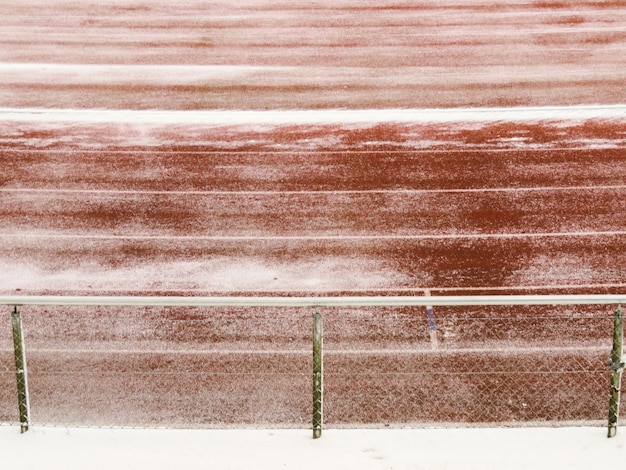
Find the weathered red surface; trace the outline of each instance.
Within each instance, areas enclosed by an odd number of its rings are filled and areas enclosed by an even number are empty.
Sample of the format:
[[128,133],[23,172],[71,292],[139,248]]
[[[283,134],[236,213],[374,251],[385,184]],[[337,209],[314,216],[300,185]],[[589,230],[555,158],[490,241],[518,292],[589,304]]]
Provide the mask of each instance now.
[[151,146],[138,147],[131,138],[145,130],[143,124],[109,127],[100,135],[93,126],[50,128],[42,134],[42,124],[11,124],[5,131],[0,157],[5,172],[0,195],[4,242],[0,254],[6,267],[3,292],[92,292],[299,293],[414,291],[445,289],[579,289],[613,291],[623,288],[624,201],[626,162],[622,149],[625,129],[622,121],[582,122],[471,125],[460,123],[436,126],[378,125],[315,127],[266,126],[255,131],[237,127],[201,131],[195,127],[151,127],[144,136]]
[[[11,68],[0,74],[0,106],[165,109],[229,109],[438,107],[624,103],[625,59],[624,55],[626,12],[621,1],[584,1],[532,2],[510,0],[497,2],[475,1],[402,2],[392,1],[365,2],[353,0],[327,2],[221,1],[217,2],[187,1],[183,6],[166,1],[100,2],[88,5],[30,0],[3,2],[0,8],[4,28],[0,40],[0,62],[26,64],[88,64],[102,67],[82,68],[61,67]],[[209,65],[206,70],[150,67],[154,66]],[[117,68],[113,65],[141,65],[149,68]]]
[[[101,136],[91,128],[80,143],[81,128],[32,132],[32,125],[13,126],[0,153],[5,173],[2,190],[4,293],[246,295],[421,294],[426,287],[433,293],[623,292],[625,159],[622,153],[623,126],[618,122],[568,125],[500,126],[397,127],[351,129],[229,130],[229,140],[246,148],[224,149],[218,143],[190,144],[196,130],[179,131],[179,146],[163,143],[163,130],[155,130],[150,148],[124,144],[138,127],[110,128]],[[78,309],[25,308],[34,420],[57,423],[189,426],[307,426],[310,403],[310,312],[269,309]],[[327,422],[331,425],[596,421],[604,418],[607,374],[603,359],[609,349],[611,309],[587,307],[436,309],[439,350],[432,351],[425,312],[418,309],[328,310],[326,314]],[[8,421],[16,420],[9,349],[0,356],[5,367],[2,416]],[[426,149],[415,136],[427,134],[431,142]]]
[[[202,126],[135,123],[8,122],[0,116],[0,294],[71,294],[298,295],[466,293],[624,292],[626,135],[624,120],[591,120],[573,116],[555,121],[514,121],[435,124]],[[295,2],[185,2],[184,7],[163,0],[149,3],[2,2],[0,43],[0,107],[147,109],[298,109],[615,104],[624,103],[626,11],[619,2],[441,2],[437,3],[337,1],[330,5]],[[24,309],[34,423],[206,426],[248,425],[307,426],[310,419],[310,312],[249,309]],[[591,421],[605,419],[610,310],[593,307],[499,308],[436,310],[439,350],[432,351],[425,312],[417,309],[328,310],[326,315],[327,420],[331,425]],[[0,421],[15,421],[17,411],[8,326],[0,336]]]

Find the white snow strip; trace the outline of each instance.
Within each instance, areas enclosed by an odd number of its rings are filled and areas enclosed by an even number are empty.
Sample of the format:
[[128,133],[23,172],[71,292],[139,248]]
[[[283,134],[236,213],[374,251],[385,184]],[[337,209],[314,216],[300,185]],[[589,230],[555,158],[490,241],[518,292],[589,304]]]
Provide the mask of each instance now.
[[610,119],[626,119],[626,104],[610,105],[563,106],[541,107],[493,108],[409,109],[373,109],[351,110],[342,109],[326,110],[281,110],[259,111],[227,110],[177,111],[155,110],[118,110],[19,108],[0,108],[0,121],[19,122],[64,122],[103,123],[110,122],[135,124],[139,123],[192,124],[217,126],[263,124],[278,125],[297,124],[314,125],[318,124],[401,123],[438,123],[457,122],[571,120]]
[[[626,283],[588,283],[586,284],[555,284],[533,285],[487,286],[477,286],[465,287],[461,286],[431,287],[397,287],[391,286],[383,288],[379,287],[352,289],[324,288],[315,288],[305,287],[299,290],[289,289],[244,289],[236,291],[243,293],[283,294],[304,291],[311,293],[325,293],[341,291],[343,293],[372,293],[376,292],[387,293],[391,292],[422,293],[426,290],[433,292],[471,292],[502,291],[506,292],[518,290],[526,291],[531,290],[569,290],[586,289],[594,291],[599,289],[622,288],[626,287]],[[179,289],[165,288],[160,289],[146,288],[144,289],[124,289],[123,292],[150,293],[158,293],[164,295],[168,293],[207,293],[207,288],[183,288]],[[110,292],[116,289],[92,287],[88,288],[55,289],[55,292]]]
[[31,193],[54,194],[103,194],[126,195],[170,195],[199,196],[222,195],[229,196],[266,195],[270,196],[277,195],[350,195],[373,194],[441,194],[464,193],[501,193],[567,191],[595,191],[626,190],[626,185],[586,185],[582,186],[556,186],[522,187],[472,188],[438,189],[382,189],[360,190],[309,190],[287,191],[275,190],[267,191],[261,190],[233,191],[211,190],[204,191],[188,190],[157,191],[153,190],[87,189],[43,188],[0,188],[0,193]]
[[[396,67],[386,74],[363,67],[343,67],[304,65],[264,65],[150,64],[71,64],[49,63],[0,63],[1,83],[46,84],[88,84],[97,85],[120,84],[138,84],[162,86],[173,85],[206,85],[207,81],[222,83],[231,83],[235,80],[244,80],[248,83],[263,82],[275,77],[280,77],[283,84],[320,82],[326,84],[339,79],[344,83],[347,79],[352,83],[376,81],[383,84],[394,84],[393,78],[408,80],[412,83],[430,83],[434,80],[460,81],[467,84],[510,81],[512,77],[518,80],[552,80],[566,77],[577,80],[589,79],[591,73],[594,78],[615,78],[622,70],[601,63],[593,69],[561,63],[559,67],[549,64],[526,67],[522,64],[513,67],[494,64],[481,67],[467,67],[461,70],[457,67],[417,66]],[[606,23],[600,26],[591,27],[545,28],[528,30],[516,28],[514,33],[524,35],[568,34],[577,33],[596,34],[623,33],[623,26],[609,27]],[[511,37],[512,29],[504,27],[498,30],[456,28],[445,31],[439,29],[430,33],[422,31],[418,34],[423,38],[435,37],[439,39],[446,37],[456,38],[460,35],[471,37],[485,36],[492,38],[503,36]],[[65,35],[48,32],[46,36],[53,40],[66,39]],[[572,45],[561,47],[555,46],[553,50],[573,51]],[[590,49],[582,47],[577,49],[583,53]]]
[[320,439],[313,439],[311,429],[282,430],[277,429],[182,430],[164,429],[107,429],[33,426],[26,434],[20,434],[18,426],[2,426],[0,430],[0,441],[5,449],[2,458],[4,468],[66,470],[142,469],[159,470],[182,468],[189,470],[221,469],[238,470],[273,470],[277,469],[324,470],[350,469],[369,470],[445,470],[520,470],[524,469],[581,470],[619,468],[624,459],[626,432],[621,428],[613,439],[606,438],[606,428],[597,426],[577,427],[394,429],[325,429]]
[[0,71],[11,77],[19,77],[22,83],[40,83],[43,76],[48,82],[59,83],[94,83],[98,84],[119,83],[166,84],[191,83],[211,79],[217,79],[226,81],[249,76],[256,73],[269,73],[279,71],[292,71],[293,67],[238,65],[191,65],[169,64],[163,65],[141,64],[71,64],[49,63],[0,63]]
[[0,233],[0,238],[45,239],[82,240],[167,240],[190,241],[322,241],[379,240],[434,240],[457,239],[512,239],[535,238],[586,237],[609,236],[626,236],[626,231],[601,231],[597,232],[585,231],[578,232],[548,232],[526,233],[496,233],[438,234],[392,235],[302,235],[288,236],[262,235],[258,236],[250,235],[217,236],[189,235],[129,235],[86,234],[38,233]]

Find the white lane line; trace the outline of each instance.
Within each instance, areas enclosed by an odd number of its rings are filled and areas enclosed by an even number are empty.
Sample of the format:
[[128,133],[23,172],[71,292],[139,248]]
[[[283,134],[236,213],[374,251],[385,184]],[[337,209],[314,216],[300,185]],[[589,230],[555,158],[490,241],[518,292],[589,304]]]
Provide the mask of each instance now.
[[0,120],[10,122],[60,122],[102,123],[113,122],[135,124],[196,124],[206,126],[218,126],[259,124],[274,125],[297,124],[348,124],[371,123],[435,123],[556,120],[626,119],[626,104],[616,104],[614,105],[594,105],[494,108],[367,109],[287,110],[254,111],[250,110],[213,110],[199,111],[71,109],[29,108],[0,108]]
[[522,187],[469,188],[441,189],[382,189],[360,190],[301,190],[289,191],[273,190],[269,191],[261,190],[257,191],[253,190],[239,191],[207,190],[203,191],[193,190],[172,190],[168,191],[152,190],[87,189],[43,188],[0,188],[0,193],[65,194],[93,194],[116,195],[170,195],[193,196],[247,196],[266,195],[270,196],[281,195],[291,196],[304,195],[355,195],[378,194],[408,195],[419,194],[504,193],[566,191],[597,191],[626,190],[626,185],[602,185],[556,186]]
[[257,236],[251,235],[216,236],[190,235],[125,235],[94,234],[28,233],[0,233],[0,238],[9,239],[15,238],[28,239],[85,240],[115,240],[170,241],[359,241],[414,240],[502,239],[553,238],[577,238],[611,236],[626,236],[626,231],[581,231],[579,232],[547,232],[525,233],[499,233],[485,234],[481,233],[461,234],[431,234],[397,235],[301,235],[289,236],[261,235]]
[[[403,155],[412,154],[486,153],[553,152],[565,152],[600,151],[621,149],[625,139],[613,139],[609,141],[615,146],[605,147],[576,146],[556,147],[537,146],[537,143],[533,142],[531,147],[487,147],[475,146],[471,148],[464,142],[445,140],[436,148],[415,148],[408,146],[402,149],[384,149],[380,150],[354,149],[306,149],[296,148],[289,150],[277,150],[264,148],[255,150],[243,150],[229,149],[207,150],[203,149],[193,150],[163,150],[158,147],[150,150],[139,149],[127,150],[121,149],[111,150],[107,149],[71,148],[51,149],[3,147],[0,142],[0,150],[7,153],[48,154],[60,153],[64,155],[72,153],[83,154],[112,155],[124,154],[139,155],[216,155],[225,156],[258,155],[262,156],[271,155],[287,155],[295,157],[302,155],[310,156],[310,154],[333,155],[337,154],[362,155],[397,154]],[[464,147],[444,148],[447,144],[460,145]],[[384,141],[380,143],[393,145],[396,143]],[[496,141],[487,145],[499,145]],[[606,140],[601,140],[606,146]],[[593,138],[589,142],[594,143]],[[19,140],[15,144],[21,144]]]
[[[405,349],[332,349],[326,348],[323,355],[390,355],[439,354],[452,353],[456,354],[473,353],[485,353],[512,354],[519,353],[580,352],[600,352],[610,350],[610,344],[599,346],[549,346],[527,347],[506,346],[490,348],[486,347],[443,347],[434,351],[430,347]],[[312,352],[308,349],[291,350],[287,349],[258,349],[254,350],[248,349],[213,349],[209,350],[197,349],[128,349],[46,348],[28,348],[29,354],[37,353],[44,354],[128,354],[133,355],[150,354],[193,355],[308,355]],[[6,353],[13,352],[12,348],[1,348],[0,352]]]

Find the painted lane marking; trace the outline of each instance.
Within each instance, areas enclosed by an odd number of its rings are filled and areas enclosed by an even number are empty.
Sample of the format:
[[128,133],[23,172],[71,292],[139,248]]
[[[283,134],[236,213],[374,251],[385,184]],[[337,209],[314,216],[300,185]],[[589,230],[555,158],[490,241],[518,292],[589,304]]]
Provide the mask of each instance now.
[[[554,147],[536,146],[535,141],[531,147],[497,147],[485,148],[477,145],[471,148],[464,142],[444,140],[442,145],[438,145],[439,148],[418,148],[408,147],[401,149],[381,149],[377,150],[357,149],[316,149],[296,148],[287,150],[269,149],[244,150],[226,149],[207,150],[203,149],[193,150],[162,150],[157,147],[149,150],[141,149],[133,149],[129,150],[119,149],[114,150],[100,149],[96,150],[88,148],[25,148],[3,147],[0,143],[0,150],[7,153],[48,154],[66,154],[70,153],[106,155],[131,154],[144,155],[219,155],[224,156],[257,155],[289,155],[295,157],[302,155],[318,154],[327,155],[335,154],[366,155],[389,154],[420,154],[449,153],[487,153],[552,152],[580,152],[613,150],[622,149],[621,145],[626,139],[613,139],[614,147],[567,146],[561,147]],[[463,147],[444,148],[447,144],[462,145]],[[384,142],[380,143],[395,145],[395,142]],[[591,138],[590,143],[597,142]]]
[[257,235],[207,236],[201,235],[118,235],[96,234],[73,234],[51,233],[47,234],[19,233],[0,233],[0,238],[4,238],[76,240],[136,240],[153,241],[166,240],[189,241],[333,241],[420,240],[494,239],[554,238],[577,238],[611,236],[626,236],[626,231],[601,231],[597,232],[582,231],[578,232],[547,232],[525,233],[495,233],[485,234],[481,233],[465,234],[425,234],[403,235],[299,235],[291,236]]
[[209,190],[204,191],[192,190],[187,191],[183,190],[162,191],[156,190],[128,190],[106,189],[75,189],[53,188],[0,188],[0,193],[51,194],[71,194],[152,195],[211,196],[209,195],[230,196],[283,195],[289,196],[306,195],[355,195],[378,194],[430,194],[495,193],[538,192],[561,191],[599,191],[626,190],[626,185],[610,185],[550,186],[526,187],[467,188],[445,189],[383,189],[361,190],[311,190],[283,191],[279,190],[265,191],[261,190],[235,191]]

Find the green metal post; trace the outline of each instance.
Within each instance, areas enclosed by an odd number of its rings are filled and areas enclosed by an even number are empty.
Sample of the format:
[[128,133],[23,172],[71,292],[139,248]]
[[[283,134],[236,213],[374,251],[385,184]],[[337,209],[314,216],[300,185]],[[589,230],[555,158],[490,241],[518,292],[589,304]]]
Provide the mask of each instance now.
[[313,414],[312,419],[313,423],[313,439],[321,438],[323,421],[323,331],[322,316],[319,310],[316,310],[313,316]]
[[17,306],[15,306],[11,316],[12,320],[12,325],[14,348],[15,363],[17,383],[19,409],[21,432],[24,433],[29,429],[30,421],[30,409],[28,387],[26,359],[25,352],[24,339],[21,316]]
[[620,305],[614,314],[614,327],[612,353],[609,362],[609,367],[611,368],[609,412],[608,423],[608,437],[610,438],[615,436],[617,432],[617,426],[619,414],[620,394],[620,389],[622,372],[624,368],[624,363],[622,358],[624,326],[623,325],[623,311]]

